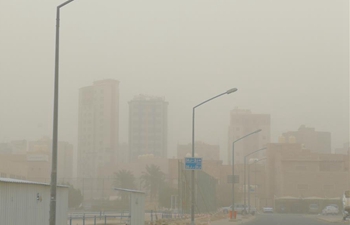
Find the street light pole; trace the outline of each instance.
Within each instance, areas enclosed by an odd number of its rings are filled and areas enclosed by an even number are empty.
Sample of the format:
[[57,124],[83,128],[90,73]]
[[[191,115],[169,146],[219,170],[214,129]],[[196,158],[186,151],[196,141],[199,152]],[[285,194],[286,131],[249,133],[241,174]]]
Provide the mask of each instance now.
[[234,202],[235,204],[234,197],[234,144],[239,141],[249,136],[257,133],[261,131],[261,129],[259,129],[255,131],[241,137],[234,141],[233,140],[232,147],[232,211],[234,211]]
[[[254,172],[254,182],[255,186],[254,197],[254,205],[257,210],[256,197],[256,189],[257,185],[256,178],[256,168],[257,170],[256,166],[257,162],[268,159],[266,158],[260,158],[262,159],[257,159],[252,162],[254,163],[249,164],[248,167],[248,177],[250,173],[250,168],[251,164],[254,164],[255,165]],[[248,186],[250,186],[250,178],[248,178]]]
[[[261,151],[266,149],[266,147],[259,149],[248,154],[244,156],[244,210],[246,213],[246,161],[247,157],[253,154]],[[249,191],[249,198],[250,196],[250,189]],[[248,208],[249,210],[250,213],[250,207]],[[250,198],[249,201],[250,203]]]
[[[192,157],[195,157],[195,109],[200,106],[208,102],[221,96],[226,94],[230,94],[237,91],[239,89],[235,88],[231,88],[233,89],[230,89],[225,92],[211,98],[193,107],[192,120]],[[194,225],[194,218],[195,200],[195,172],[193,169],[191,172],[191,225]]]
[[56,225],[56,200],[57,194],[56,196],[57,176],[57,154],[58,132],[58,106],[59,84],[59,38],[60,16],[60,9],[74,0],[68,0],[57,7],[56,16],[56,30],[55,53],[55,71],[54,88],[54,92],[53,127],[52,150],[52,164],[51,173],[50,196],[50,210],[49,225]]

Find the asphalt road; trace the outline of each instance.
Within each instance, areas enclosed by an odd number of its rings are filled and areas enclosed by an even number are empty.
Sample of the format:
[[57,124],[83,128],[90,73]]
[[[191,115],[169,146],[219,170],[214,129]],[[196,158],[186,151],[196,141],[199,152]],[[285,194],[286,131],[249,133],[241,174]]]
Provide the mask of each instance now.
[[243,224],[246,225],[321,225],[332,224],[330,223],[324,222],[316,219],[316,217],[309,217],[302,215],[282,214],[261,214],[256,216],[256,218],[252,221]]

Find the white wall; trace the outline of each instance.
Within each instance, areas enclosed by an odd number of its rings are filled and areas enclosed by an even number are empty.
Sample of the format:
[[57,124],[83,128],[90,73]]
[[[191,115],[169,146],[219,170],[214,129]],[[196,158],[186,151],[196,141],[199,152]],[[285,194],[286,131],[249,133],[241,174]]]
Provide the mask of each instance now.
[[[47,225],[49,222],[50,190],[50,186],[46,185],[19,183],[9,183],[0,181],[0,225]],[[57,190],[57,204],[56,225],[67,225],[68,201],[68,188],[58,187]],[[39,194],[39,200],[37,200],[37,194]]]

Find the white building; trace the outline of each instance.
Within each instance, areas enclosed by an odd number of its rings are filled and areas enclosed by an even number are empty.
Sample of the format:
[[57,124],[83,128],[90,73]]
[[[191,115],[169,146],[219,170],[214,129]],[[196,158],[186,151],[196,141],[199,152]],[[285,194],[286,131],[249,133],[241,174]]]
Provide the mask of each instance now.
[[[7,178],[0,178],[0,225],[47,225],[49,221],[50,197],[50,185],[47,184]],[[68,201],[68,187],[64,186],[58,186],[57,190],[56,221],[56,225],[67,225]]]

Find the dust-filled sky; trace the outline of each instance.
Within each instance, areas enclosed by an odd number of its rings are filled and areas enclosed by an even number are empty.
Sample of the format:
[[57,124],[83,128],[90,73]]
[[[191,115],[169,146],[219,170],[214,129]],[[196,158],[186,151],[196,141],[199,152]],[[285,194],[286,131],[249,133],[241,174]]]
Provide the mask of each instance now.
[[[349,0],[211,0],[190,1],[98,0],[76,0],[63,8],[61,12],[61,30],[59,139],[77,144],[78,89],[100,79],[111,78],[120,80],[120,141],[126,143],[128,131],[128,101],[140,93],[165,97],[169,104],[169,156],[175,155],[176,143],[189,143],[191,139],[192,106],[235,86],[239,91],[197,108],[196,123],[196,139],[221,146],[222,158],[226,158],[229,111],[235,107],[250,109],[256,113],[271,114],[271,141],[275,141],[282,132],[298,129],[302,124],[324,131],[331,131],[333,148],[339,147],[349,139]],[[34,139],[44,135],[51,136],[52,130],[55,19],[55,7],[63,1],[55,0],[20,0],[10,1],[0,0],[0,142],[18,139]]]

